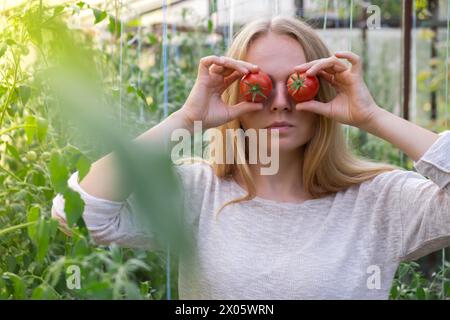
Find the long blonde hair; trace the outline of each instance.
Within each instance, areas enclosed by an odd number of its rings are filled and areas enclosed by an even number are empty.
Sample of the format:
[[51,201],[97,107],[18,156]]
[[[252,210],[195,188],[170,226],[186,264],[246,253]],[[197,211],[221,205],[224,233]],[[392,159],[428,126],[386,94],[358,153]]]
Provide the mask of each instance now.
[[[303,175],[302,176],[304,188],[314,199],[343,190],[353,185],[361,183],[374,177],[381,173],[398,168],[388,164],[374,162],[367,159],[359,158],[350,152],[346,143],[341,124],[329,118],[319,115],[318,124],[312,138],[304,147]],[[329,50],[313,29],[304,22],[294,18],[278,16],[271,19],[258,19],[244,26],[236,36],[226,55],[234,59],[245,60],[248,49],[255,39],[270,32],[282,35],[287,35],[298,41],[302,47],[307,61],[331,56]],[[223,150],[222,155],[225,159],[227,150],[236,148],[238,152],[234,153],[234,164],[228,164],[223,161],[214,161],[210,162],[216,176],[222,178],[231,177],[236,170],[243,178],[247,191],[247,195],[227,202],[217,211],[217,215],[226,205],[252,199],[256,196],[255,184],[246,159],[242,164],[237,161],[236,157],[245,157],[246,151],[239,147],[235,140],[226,139],[226,130],[242,128],[238,118],[216,128],[222,132],[223,141],[211,141],[215,150],[221,146]],[[320,79],[320,88],[316,100],[323,102],[329,101],[335,97],[336,93],[333,87],[327,82]],[[239,96],[238,83],[236,80],[222,95],[222,100],[230,105],[238,104]],[[230,148],[226,148],[227,144],[231,144]]]

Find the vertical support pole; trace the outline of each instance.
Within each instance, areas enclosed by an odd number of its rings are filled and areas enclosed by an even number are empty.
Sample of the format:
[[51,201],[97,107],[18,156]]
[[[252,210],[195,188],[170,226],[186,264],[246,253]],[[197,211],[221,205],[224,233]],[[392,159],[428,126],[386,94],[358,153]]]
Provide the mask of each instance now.
[[[367,84],[368,82],[368,43],[367,36],[368,30],[367,21],[368,17],[367,12],[367,8],[369,4],[368,2],[363,2],[362,11],[362,21],[357,25],[361,26],[362,48],[362,56],[363,64],[362,64],[364,79]],[[359,137],[358,141],[360,148],[367,143],[367,132],[363,130],[359,130]]]
[[402,77],[403,104],[402,109],[403,113],[402,115],[404,119],[409,120],[409,107],[410,93],[411,53],[411,39],[412,17],[412,0],[403,0],[402,26],[403,42],[402,50],[403,62],[403,79]]
[[[167,35],[167,0],[163,0],[162,6],[163,16],[163,23],[162,44],[164,79],[164,95],[163,112],[164,118],[168,118],[168,76],[167,53],[168,38]],[[170,279],[171,263],[170,243],[167,244],[166,265],[166,294],[167,300],[171,300],[171,283]],[[168,132],[164,131],[164,145],[166,152],[168,147]]]
[[[438,55],[437,49],[438,29],[438,19],[439,1],[435,0],[428,0],[428,9],[431,13],[431,17],[430,26],[433,33],[431,40],[431,61],[435,61]],[[436,90],[430,92],[431,115],[430,116],[431,120],[435,121],[437,118],[437,94]],[[431,67],[433,76],[436,73],[436,64],[432,63]]]
[[302,0],[295,0],[296,15],[297,17],[304,18],[304,1]]

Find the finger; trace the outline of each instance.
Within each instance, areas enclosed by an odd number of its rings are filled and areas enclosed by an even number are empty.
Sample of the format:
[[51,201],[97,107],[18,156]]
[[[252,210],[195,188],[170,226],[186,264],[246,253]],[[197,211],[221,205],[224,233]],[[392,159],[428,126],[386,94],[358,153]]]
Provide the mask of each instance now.
[[296,110],[301,111],[307,111],[322,115],[326,117],[330,117],[331,113],[331,102],[325,103],[320,102],[315,100],[311,100],[305,102],[296,104]]
[[199,62],[199,64],[197,78],[201,76],[208,76],[209,74],[209,70],[215,63],[215,65],[219,66],[224,62],[221,62],[219,57],[212,55],[210,56],[206,56],[201,58]]
[[323,70],[322,70],[320,71],[319,71],[317,75],[324,79],[332,84],[333,84],[334,80],[335,80],[334,77],[335,77],[334,74],[329,73]]
[[316,74],[320,71],[325,69],[332,73],[336,73],[346,71],[348,68],[346,64],[335,57],[330,57],[314,65],[306,71],[306,74],[311,76]]
[[209,69],[210,72],[218,74],[223,74],[225,70],[225,68],[224,67],[219,65],[214,64],[210,66]]
[[222,65],[223,64],[223,60],[219,57],[212,55],[213,56],[209,56],[203,57],[200,59],[199,68],[203,71],[207,70],[214,64],[218,65]]
[[263,109],[263,104],[261,103],[253,103],[244,101],[232,106],[227,106],[229,113],[230,117],[230,121],[246,113],[254,111],[259,111]]
[[239,75],[243,75],[243,73],[241,72],[235,71],[237,70],[227,68],[223,73],[223,76],[226,77],[227,77],[236,72],[238,72]]
[[230,67],[233,69],[237,70],[243,74],[248,73],[248,69],[242,66],[235,63],[233,64],[228,60],[223,57],[218,57],[213,55],[211,56],[207,56],[200,59],[199,70],[198,75],[209,75],[210,70],[215,73],[221,74],[221,68],[225,69]]
[[340,84],[339,79],[339,75],[333,74],[335,73],[330,73],[323,70],[320,70],[317,75],[324,79],[332,85],[336,87],[339,87]]
[[236,71],[233,72],[233,73],[224,79],[224,85],[223,90],[224,90],[232,84],[233,82],[242,77],[242,74],[240,72]]
[[318,59],[316,60],[315,60],[308,62],[302,64],[294,67],[294,71],[301,72],[303,72],[307,70],[312,66],[315,64],[320,63],[318,62],[325,60],[323,59]]
[[352,52],[348,51],[339,51],[335,53],[335,55],[336,57],[346,59],[350,62],[352,66],[352,70],[358,71],[358,72],[362,70],[362,64],[360,56]]
[[227,77],[235,72],[238,72],[239,75],[243,75],[243,72],[234,70],[235,69],[228,68],[214,64],[209,68],[210,72],[214,73]]
[[259,71],[259,67],[256,65],[246,61],[238,60],[234,59],[230,57],[223,56],[220,58],[222,58],[224,62],[224,66],[237,70],[243,68],[248,71],[255,72]]
[[246,63],[241,63],[233,59],[227,57],[221,56],[217,62],[214,62],[214,64],[220,66],[225,70],[227,69],[236,70],[244,74],[249,72],[248,64]]
[[[207,56],[200,59],[199,70],[199,74],[208,74],[211,67],[213,72],[217,73],[221,71],[220,67],[223,67],[225,71],[227,68],[232,69],[231,73],[235,70],[240,71],[243,75],[251,71],[256,73],[259,69],[259,67],[255,65],[245,61],[237,60],[227,57],[223,56],[220,57],[212,55],[211,56]],[[213,65],[217,65],[218,67],[213,67]]]

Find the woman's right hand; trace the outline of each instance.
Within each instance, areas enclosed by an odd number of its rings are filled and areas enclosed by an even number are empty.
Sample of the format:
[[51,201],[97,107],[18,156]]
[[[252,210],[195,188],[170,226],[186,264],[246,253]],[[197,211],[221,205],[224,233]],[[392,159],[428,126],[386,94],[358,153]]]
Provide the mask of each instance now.
[[245,61],[237,60],[227,57],[207,56],[200,60],[197,79],[184,105],[180,110],[188,122],[193,125],[194,121],[202,121],[202,128],[206,128],[216,127],[226,123],[236,118],[245,113],[260,110],[264,107],[261,103],[253,103],[244,101],[232,106],[228,105],[222,101],[221,96],[224,91],[235,81],[248,72],[255,72],[259,71],[259,67]]

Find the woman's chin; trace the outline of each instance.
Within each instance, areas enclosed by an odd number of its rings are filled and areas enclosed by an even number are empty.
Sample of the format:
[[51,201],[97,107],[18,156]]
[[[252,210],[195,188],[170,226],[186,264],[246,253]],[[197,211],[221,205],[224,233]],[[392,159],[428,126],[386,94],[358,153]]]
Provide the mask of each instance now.
[[297,139],[293,139],[292,137],[281,137],[280,135],[278,143],[273,144],[269,147],[269,151],[274,150],[279,152],[280,153],[288,153],[299,150],[305,144],[299,142]]

